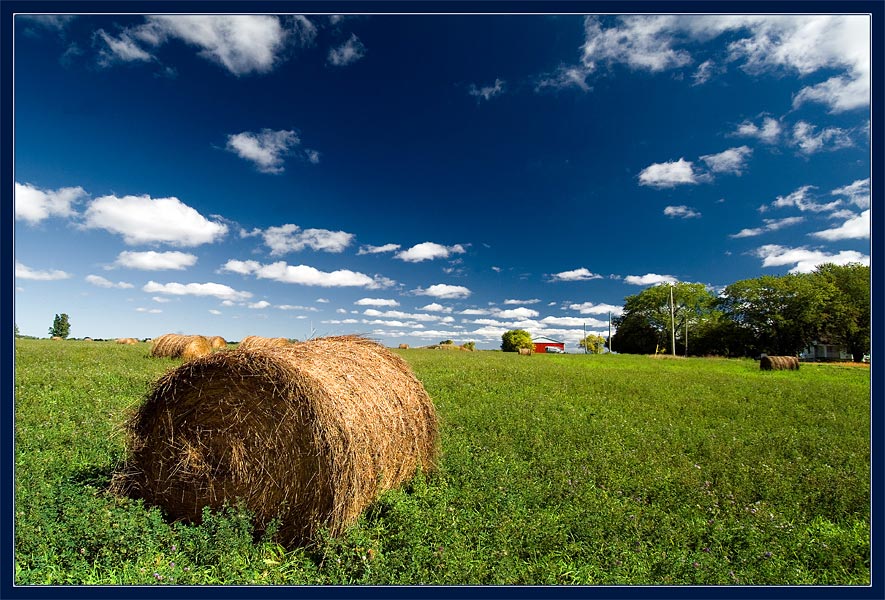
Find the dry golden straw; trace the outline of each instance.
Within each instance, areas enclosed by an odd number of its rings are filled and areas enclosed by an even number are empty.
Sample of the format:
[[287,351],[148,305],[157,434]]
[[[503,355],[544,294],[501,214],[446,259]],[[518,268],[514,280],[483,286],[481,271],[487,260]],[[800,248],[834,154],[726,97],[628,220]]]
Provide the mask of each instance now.
[[518,348],[518,353],[521,355],[529,355],[533,354],[533,349],[527,348]]
[[131,338],[119,338],[115,340],[117,344],[134,345],[138,343],[137,339]]
[[204,336],[195,335],[164,334],[154,339],[152,343],[151,356],[158,357],[162,357],[181,358],[187,361],[210,354],[212,349],[210,343]]
[[283,347],[291,345],[287,338],[280,337],[270,338],[259,336],[247,336],[241,340],[237,348],[240,349],[250,349],[274,347]]
[[208,338],[210,345],[213,350],[219,349],[223,349],[227,348],[227,341],[223,337],[219,336],[213,336]]
[[792,356],[771,356],[763,355],[760,359],[760,370],[799,370],[799,362],[798,357]]
[[199,522],[203,507],[217,508],[240,501],[254,514],[256,526],[261,532],[273,518],[279,518],[278,540],[287,546],[307,540],[322,527],[337,536],[383,492],[410,480],[418,469],[431,470],[435,464],[438,442],[438,424],[434,404],[405,361],[379,344],[354,335],[316,339],[284,347],[218,352],[187,363],[161,377],[130,422],[129,460],[124,470],[115,476],[115,490],[163,507],[171,518]]

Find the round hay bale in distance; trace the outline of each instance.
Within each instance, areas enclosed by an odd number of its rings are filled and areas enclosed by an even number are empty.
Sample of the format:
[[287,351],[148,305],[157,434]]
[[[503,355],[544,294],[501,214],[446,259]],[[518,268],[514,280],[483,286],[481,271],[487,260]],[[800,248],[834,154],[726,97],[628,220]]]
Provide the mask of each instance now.
[[760,358],[760,370],[799,370],[799,362],[798,357],[792,356],[768,356],[764,354]]
[[283,347],[219,352],[194,360],[162,376],[129,423],[129,456],[125,467],[114,479],[115,490],[163,507],[172,519],[200,522],[203,507],[217,508],[240,501],[254,514],[256,527],[262,531],[272,519],[279,518],[278,540],[287,546],[305,541],[322,528],[337,536],[383,492],[410,480],[418,469],[432,470],[438,452],[438,423],[434,404],[406,362],[385,347],[358,336],[320,338]]
[[280,337],[270,338],[259,336],[247,336],[241,340],[236,349],[249,349],[281,347],[285,347],[291,345],[287,338]]
[[213,350],[220,349],[225,349],[227,346],[227,341],[223,337],[219,336],[213,336],[208,338],[210,345]]
[[204,336],[196,335],[165,334],[153,339],[150,356],[159,357],[181,358],[185,360],[191,360],[211,353],[211,346],[208,340]]

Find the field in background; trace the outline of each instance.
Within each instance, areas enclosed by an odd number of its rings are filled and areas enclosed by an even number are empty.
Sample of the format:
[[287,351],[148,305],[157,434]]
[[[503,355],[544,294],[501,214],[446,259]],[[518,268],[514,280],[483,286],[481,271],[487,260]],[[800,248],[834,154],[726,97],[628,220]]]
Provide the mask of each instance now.
[[225,514],[207,514],[202,526],[166,523],[160,510],[108,495],[105,490],[125,451],[121,423],[157,377],[181,361],[147,357],[149,346],[93,342],[16,341],[15,424],[15,580],[17,584],[718,584],[868,584],[870,580],[870,370],[804,362],[798,372],[760,372],[756,361],[715,359],[656,360],[642,356],[544,355],[532,356],[487,352],[395,351],[410,363],[437,405],[442,421],[442,456],[438,470],[382,497],[339,540],[319,536],[310,547],[286,551],[268,539],[253,540],[248,515],[233,508]]

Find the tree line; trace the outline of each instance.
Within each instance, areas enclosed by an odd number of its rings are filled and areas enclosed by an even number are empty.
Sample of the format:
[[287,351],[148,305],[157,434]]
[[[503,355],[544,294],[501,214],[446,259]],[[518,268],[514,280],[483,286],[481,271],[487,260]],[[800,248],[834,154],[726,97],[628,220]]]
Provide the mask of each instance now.
[[739,281],[727,286],[718,296],[700,283],[680,283],[654,286],[626,298],[623,314],[612,321],[618,328],[611,341],[611,348],[620,353],[652,354],[663,349],[670,354],[674,349],[677,355],[714,355],[734,357],[768,355],[797,355],[815,342],[844,345],[855,361],[860,361],[870,348],[870,267],[854,263],[847,265],[822,264],[811,273],[765,276]]

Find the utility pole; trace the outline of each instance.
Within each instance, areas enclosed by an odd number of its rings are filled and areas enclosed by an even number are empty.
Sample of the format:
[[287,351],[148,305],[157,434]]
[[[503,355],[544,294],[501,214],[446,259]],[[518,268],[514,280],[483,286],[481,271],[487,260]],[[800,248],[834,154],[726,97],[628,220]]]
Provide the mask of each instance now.
[[670,302],[671,324],[671,348],[672,356],[676,357],[675,346],[675,315],[674,311],[673,290],[673,284],[670,284]]

